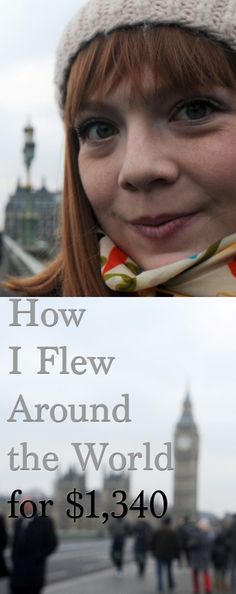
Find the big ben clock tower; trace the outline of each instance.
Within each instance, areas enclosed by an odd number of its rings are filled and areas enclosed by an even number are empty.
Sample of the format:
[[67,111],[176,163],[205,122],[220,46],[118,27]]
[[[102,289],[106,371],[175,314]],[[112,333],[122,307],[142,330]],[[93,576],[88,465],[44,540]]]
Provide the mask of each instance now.
[[198,450],[199,438],[197,428],[193,418],[192,407],[189,395],[188,393],[184,401],[182,415],[176,427],[174,439],[175,464],[174,485],[174,514],[177,521],[186,516],[192,519],[196,519],[197,509],[197,481],[198,459]]

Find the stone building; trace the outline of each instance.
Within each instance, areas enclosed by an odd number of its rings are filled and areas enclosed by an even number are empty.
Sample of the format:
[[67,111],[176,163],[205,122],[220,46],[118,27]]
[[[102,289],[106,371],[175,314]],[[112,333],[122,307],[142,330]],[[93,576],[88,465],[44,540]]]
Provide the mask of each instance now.
[[[66,510],[70,507],[67,501],[67,495],[75,489],[83,495],[86,493],[86,477],[85,473],[79,473],[71,466],[66,473],[58,478],[55,485],[54,492],[54,519],[58,528],[62,530],[67,530],[74,529],[83,528],[86,521],[84,517],[81,518],[79,522],[74,522],[72,518],[67,515]],[[77,498],[78,502],[82,504],[82,501]]]
[[39,258],[49,259],[55,255],[57,251],[57,233],[59,225],[61,205],[61,192],[50,192],[46,187],[44,181],[40,189],[34,189],[31,179],[31,169],[35,154],[36,144],[34,140],[34,128],[29,121],[24,128],[24,138],[23,155],[26,177],[24,186],[19,181],[16,190],[9,198],[5,213],[5,234],[17,242],[25,250]]
[[[116,506],[116,501],[111,494],[116,490],[124,490],[126,493],[128,505],[130,501],[130,484],[128,475],[121,473],[112,473],[104,476],[103,482],[101,490],[95,489],[94,495],[90,493],[94,490],[86,488],[86,473],[78,473],[75,469],[71,467],[66,474],[58,478],[55,485],[53,498],[54,500],[54,518],[57,528],[61,530],[80,531],[80,533],[89,531],[93,531],[100,534],[107,532],[109,525],[109,520],[105,523],[103,523],[104,516],[102,515],[105,511],[109,515],[111,511],[115,511],[118,515],[122,512],[120,506]],[[77,498],[77,502],[84,506],[84,511],[83,516],[74,522],[66,513],[66,509],[71,507],[67,501],[67,494],[75,489],[83,495],[82,499]],[[95,514],[99,517],[85,517],[91,514],[93,507],[93,497],[94,499],[94,508]],[[73,513],[73,506],[71,510]]]
[[174,516],[176,521],[181,520],[185,515],[194,520],[197,515],[197,490],[198,468],[199,442],[199,437],[198,430],[193,417],[191,400],[189,394],[187,394],[183,404],[182,414],[176,426],[174,438],[175,465],[174,484]]
[[103,509],[108,512],[114,511],[120,513],[122,509],[116,507],[116,502],[122,498],[119,495],[117,498],[113,497],[114,491],[119,490],[123,490],[126,495],[126,501],[128,505],[130,501],[130,480],[129,475],[121,472],[122,473],[111,473],[104,476],[103,485],[101,493],[101,505]]
[[55,254],[57,250],[57,232],[59,225],[60,216],[61,198],[60,192],[50,192],[44,184],[37,190],[27,187],[22,186],[18,183],[16,190],[9,198],[5,213],[5,227],[4,232],[23,247],[27,251],[39,257],[42,253],[43,256],[50,256]]

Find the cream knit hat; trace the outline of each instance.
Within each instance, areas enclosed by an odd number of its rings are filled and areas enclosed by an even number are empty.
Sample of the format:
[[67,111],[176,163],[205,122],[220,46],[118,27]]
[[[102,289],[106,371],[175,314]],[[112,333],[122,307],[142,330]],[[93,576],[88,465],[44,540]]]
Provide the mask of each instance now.
[[210,36],[225,43],[236,51],[236,0],[89,0],[75,15],[68,24],[57,49],[55,73],[56,96],[62,115],[64,109],[67,83],[72,62],[82,48],[99,34],[105,35],[118,28],[146,24],[178,24],[187,28],[206,33]]

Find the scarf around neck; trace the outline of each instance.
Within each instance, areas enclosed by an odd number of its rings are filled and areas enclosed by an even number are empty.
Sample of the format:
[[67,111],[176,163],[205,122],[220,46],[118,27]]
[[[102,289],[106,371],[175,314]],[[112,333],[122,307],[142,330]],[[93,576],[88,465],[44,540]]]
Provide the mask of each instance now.
[[203,251],[173,263],[151,270],[143,271],[134,261],[115,245],[109,237],[103,235],[100,240],[100,250],[101,272],[104,282],[111,290],[136,296],[192,296],[201,297],[214,296],[218,297],[231,296],[236,296],[236,233],[216,242]]

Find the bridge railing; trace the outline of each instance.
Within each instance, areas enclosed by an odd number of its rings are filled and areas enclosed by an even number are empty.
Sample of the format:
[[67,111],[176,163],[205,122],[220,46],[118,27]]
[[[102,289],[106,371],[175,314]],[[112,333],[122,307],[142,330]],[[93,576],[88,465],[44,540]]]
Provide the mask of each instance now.
[[4,258],[5,262],[4,266],[6,274],[10,275],[23,276],[30,276],[38,273],[42,271],[45,265],[34,257],[28,253],[15,241],[7,235],[3,235]]

